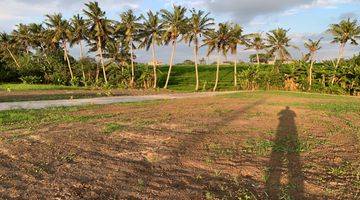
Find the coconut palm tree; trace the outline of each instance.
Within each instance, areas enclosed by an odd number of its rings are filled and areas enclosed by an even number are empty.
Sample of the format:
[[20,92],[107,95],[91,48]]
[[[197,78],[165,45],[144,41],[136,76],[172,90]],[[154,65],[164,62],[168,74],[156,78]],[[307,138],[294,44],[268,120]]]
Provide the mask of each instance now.
[[140,48],[144,48],[148,51],[151,47],[152,55],[153,74],[154,82],[153,88],[157,88],[157,62],[155,49],[155,45],[162,45],[162,37],[164,33],[163,25],[159,17],[159,13],[154,13],[150,10],[147,14],[147,17],[142,16],[142,17],[144,21],[140,30],[140,36],[142,39],[140,46]]
[[[38,53],[42,56],[43,56],[45,61],[50,69],[53,66],[50,61],[48,57],[48,53],[55,48],[53,47],[58,48],[58,44],[54,44],[51,42],[52,38],[51,31],[44,28],[43,24],[31,23],[28,25],[29,29],[29,34],[30,34],[29,38],[29,42],[30,48]],[[45,72],[46,74],[46,70],[44,70]]]
[[69,22],[68,21],[63,19],[62,14],[58,13],[59,14],[47,15],[46,14],[46,19],[45,23],[48,27],[50,30],[49,34],[50,32],[51,41],[53,44],[58,43],[60,43],[62,47],[64,54],[64,60],[68,62],[67,63],[71,77],[71,80],[75,79],[74,78],[73,72],[71,66],[67,44],[71,39],[72,35]]
[[[81,62],[84,57],[83,42],[85,40],[87,40],[87,34],[88,21],[84,20],[79,14],[77,14],[71,19],[72,37],[71,41],[70,42],[70,46],[72,46],[75,44],[80,46],[80,56],[79,58]],[[86,78],[84,68],[85,67],[81,64],[83,80],[84,85],[86,86]]]
[[30,35],[29,40],[29,44],[32,49],[37,50],[44,51],[45,46],[44,42],[45,38],[45,29],[42,24],[32,23],[28,25],[29,27],[29,33]]
[[249,35],[243,35],[243,29],[240,25],[236,24],[232,26],[231,27],[230,33],[231,35],[229,43],[229,49],[232,55],[233,54],[235,56],[234,63],[234,86],[237,87],[237,71],[238,53],[238,46],[241,45],[247,45],[247,42]]
[[316,60],[316,57],[317,51],[321,49],[320,43],[322,39],[317,40],[313,40],[309,39],[304,45],[305,47],[309,52],[306,57],[308,57],[310,61],[309,76],[309,90],[311,90],[312,82],[312,76],[313,66]]
[[219,79],[220,59],[222,53],[225,57],[227,55],[229,48],[229,44],[232,36],[231,31],[231,27],[229,23],[220,23],[219,26],[218,30],[214,31],[209,31],[205,36],[203,47],[204,45],[208,46],[207,56],[208,55],[209,56],[212,52],[216,51],[217,53],[217,66],[215,84],[213,90],[214,91],[216,91]]
[[274,30],[272,30],[268,33],[267,34],[267,39],[269,51],[269,54],[274,56],[274,64],[279,58],[281,62],[292,58],[288,50],[289,47],[298,48],[295,46],[290,44],[291,39],[289,38],[287,34],[289,30],[287,30],[282,28],[278,28]]
[[260,65],[260,59],[259,55],[262,50],[266,49],[266,44],[261,34],[262,33],[253,33],[255,34],[251,34],[251,39],[247,42],[247,46],[246,50],[250,50],[251,49],[256,51],[256,57],[258,68]]
[[20,24],[16,26],[17,28],[12,32],[12,36],[16,42],[18,48],[24,49],[27,54],[31,53],[30,52],[30,30],[28,25],[22,24]]
[[[337,61],[335,65],[334,64],[335,70],[335,72],[338,67],[342,58],[343,58],[346,44],[350,41],[350,44],[357,45],[358,45],[357,41],[356,40],[360,38],[360,27],[357,22],[357,20],[355,20],[351,21],[349,17],[347,20],[342,20],[340,23],[336,24],[331,24],[329,30],[328,28],[328,32],[332,34],[334,38],[333,39],[332,43],[339,43],[339,52]],[[335,79],[335,75],[334,75],[332,80],[332,84],[334,83]]]
[[138,21],[142,18],[137,16],[136,16],[133,11],[134,10],[128,10],[120,15],[121,21],[120,25],[123,29],[124,33],[124,39],[129,48],[131,56],[131,79],[130,84],[133,88],[134,86],[135,76],[134,57],[134,53],[133,51],[135,47],[134,42],[138,40],[138,35],[141,25]]
[[84,14],[88,17],[88,21],[89,25],[88,30],[89,35],[89,39],[95,43],[100,60],[102,68],[105,84],[107,84],[108,83],[106,73],[104,62],[103,54],[103,50],[105,43],[112,31],[111,21],[106,18],[105,15],[106,14],[99,6],[98,2],[85,3],[86,9],[83,9]]
[[192,9],[191,12],[192,16],[189,20],[189,29],[184,36],[185,40],[185,41],[189,43],[189,46],[192,42],[194,45],[194,56],[195,74],[196,82],[195,91],[199,91],[199,80],[198,65],[199,43],[199,37],[201,37],[209,31],[213,30],[214,20],[214,19],[209,17],[210,13],[205,13],[204,11]]
[[18,68],[22,68],[21,67],[12,50],[14,48],[15,44],[14,40],[13,40],[12,36],[4,32],[2,33],[0,33],[0,41],[1,47],[0,45],[0,50],[4,52],[4,53],[7,52]]
[[188,23],[188,18],[186,17],[186,13],[187,9],[185,7],[173,5],[173,11],[171,12],[167,10],[163,9],[160,11],[163,20],[163,24],[165,29],[164,38],[165,44],[167,44],[171,43],[172,47],[172,51],[169,63],[169,68],[166,81],[164,88],[166,89],[168,86],[169,81],[173,64],[173,60],[174,60],[178,37],[183,34],[187,31]]

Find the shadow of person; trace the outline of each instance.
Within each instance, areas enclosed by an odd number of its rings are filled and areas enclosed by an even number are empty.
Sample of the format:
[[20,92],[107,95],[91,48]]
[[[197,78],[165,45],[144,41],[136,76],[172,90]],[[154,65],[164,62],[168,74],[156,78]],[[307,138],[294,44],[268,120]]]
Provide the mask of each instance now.
[[[285,197],[289,197],[292,199],[304,199],[303,192],[304,189],[303,176],[301,169],[302,168],[300,159],[299,148],[299,141],[298,137],[297,128],[295,122],[296,113],[289,108],[291,107],[286,107],[285,109],[278,113],[279,119],[279,124],[277,128],[276,136],[272,150],[268,167],[268,173],[266,184],[267,193],[271,199],[282,199]],[[281,182],[282,174],[287,167],[287,182],[282,182],[287,184],[283,186]]]

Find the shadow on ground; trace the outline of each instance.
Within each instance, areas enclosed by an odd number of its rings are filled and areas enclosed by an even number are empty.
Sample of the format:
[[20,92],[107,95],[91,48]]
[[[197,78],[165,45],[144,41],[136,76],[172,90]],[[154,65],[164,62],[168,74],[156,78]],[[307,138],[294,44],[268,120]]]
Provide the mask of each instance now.
[[[298,149],[299,145],[299,140],[295,121],[296,113],[287,106],[285,109],[278,113],[279,119],[279,123],[276,134],[275,139],[274,146],[273,146],[268,167],[269,173],[268,178],[266,183],[267,191],[271,199],[281,199],[282,189],[290,190],[288,193],[291,199],[304,199],[304,183],[302,171],[302,166],[300,158],[300,154]],[[288,179],[286,183],[286,187],[282,186],[281,180],[285,180],[281,177],[286,175],[286,171],[288,175]]]

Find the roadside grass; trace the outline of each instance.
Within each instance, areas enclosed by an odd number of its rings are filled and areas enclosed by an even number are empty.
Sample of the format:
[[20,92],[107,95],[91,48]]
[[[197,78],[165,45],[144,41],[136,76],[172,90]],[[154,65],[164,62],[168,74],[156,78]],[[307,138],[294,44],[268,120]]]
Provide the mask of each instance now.
[[[70,122],[87,122],[99,119],[110,118],[116,116],[116,114],[102,114],[82,115],[78,115],[77,112],[83,110],[93,110],[101,107],[101,105],[88,105],[84,106],[62,107],[42,109],[24,110],[18,110],[0,111],[0,130],[3,131],[15,129],[34,129],[39,126],[45,124],[51,123],[52,124]],[[160,104],[163,100],[157,100],[155,101],[134,102],[124,103],[119,103],[115,105],[138,107]]]
[[270,94],[270,93],[266,91],[259,90],[257,91],[241,91],[237,93],[234,93],[222,95],[224,97],[228,98],[232,98],[248,100],[252,100],[256,99],[263,98]]
[[35,128],[43,124],[51,123],[72,122],[86,122],[90,120],[97,119],[103,117],[107,117],[103,115],[97,115],[89,116],[77,115],[73,113],[82,109],[91,109],[97,106],[91,105],[92,106],[78,107],[64,107],[54,108],[35,110],[20,110],[0,111],[0,130],[4,131],[8,130],[17,129],[22,129],[26,128],[30,129]]
[[360,101],[358,97],[339,95],[323,94],[319,93],[297,92],[292,91],[270,90],[258,90],[254,91],[246,91],[237,93],[233,93],[224,95],[225,97],[234,98],[246,99],[251,98],[256,98],[268,96],[276,97],[280,97],[302,99],[320,100],[349,101]]
[[315,110],[319,110],[326,111],[333,114],[356,113],[354,114],[360,115],[360,99],[357,101],[351,101],[337,102],[333,102],[315,103],[311,103],[307,105],[310,109]]
[[19,91],[38,90],[72,90],[81,89],[85,89],[87,88],[81,87],[69,86],[57,85],[39,84],[29,84],[19,83],[21,84],[15,83],[6,83],[4,84],[0,84],[0,92],[1,90],[8,91]]
[[[360,98],[356,97],[346,96],[340,96],[324,94],[310,93],[293,92],[279,91],[256,91],[254,92],[242,92],[223,95],[224,97],[231,98],[247,99],[249,100],[262,98],[267,97],[292,98],[296,98],[291,102],[275,102],[267,103],[267,105],[274,106],[285,106],[305,108],[312,110],[318,110],[327,112],[330,114],[335,114],[354,113],[360,116]],[[299,101],[304,99],[308,100],[310,99],[311,101]]]
[[0,102],[13,102],[30,101],[49,100],[68,99],[73,99],[92,98],[101,97],[105,97],[108,95],[101,93],[78,93],[74,94],[43,94],[39,95],[19,96],[0,96]]

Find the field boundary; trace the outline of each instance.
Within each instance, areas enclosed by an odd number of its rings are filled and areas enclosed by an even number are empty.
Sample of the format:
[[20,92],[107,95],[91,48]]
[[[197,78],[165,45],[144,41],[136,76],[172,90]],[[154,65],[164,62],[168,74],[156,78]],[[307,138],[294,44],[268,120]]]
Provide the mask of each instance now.
[[90,98],[84,99],[50,100],[31,101],[13,102],[8,102],[0,103],[0,111],[12,110],[27,109],[42,109],[56,107],[69,107],[73,106],[94,105],[102,105],[118,103],[139,102],[145,101],[162,100],[193,98],[209,97],[213,96],[229,94],[239,93],[243,91],[228,91],[226,92],[214,92],[192,93],[188,93],[166,94],[153,95],[135,96],[129,96],[107,97]]

